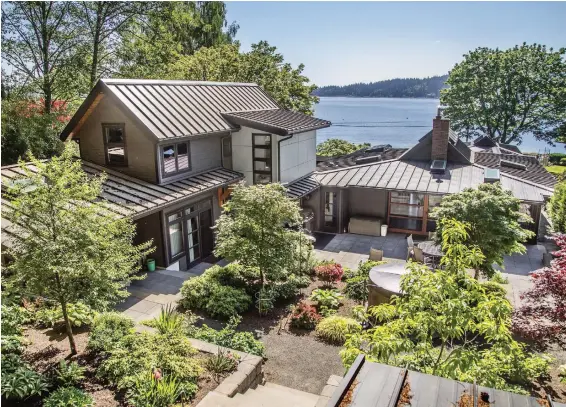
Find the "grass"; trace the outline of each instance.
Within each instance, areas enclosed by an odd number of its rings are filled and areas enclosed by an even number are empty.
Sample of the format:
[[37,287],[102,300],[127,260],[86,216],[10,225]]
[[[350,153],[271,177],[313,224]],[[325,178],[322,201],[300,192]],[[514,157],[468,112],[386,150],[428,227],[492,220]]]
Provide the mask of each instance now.
[[566,172],[566,166],[558,165],[553,165],[545,167],[549,172],[555,175],[559,175]]

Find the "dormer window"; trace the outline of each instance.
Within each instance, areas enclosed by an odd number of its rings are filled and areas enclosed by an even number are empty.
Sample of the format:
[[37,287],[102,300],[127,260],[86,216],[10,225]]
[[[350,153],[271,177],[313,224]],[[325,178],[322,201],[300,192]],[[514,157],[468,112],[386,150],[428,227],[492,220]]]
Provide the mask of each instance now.
[[102,124],[106,164],[110,166],[127,166],[127,160],[125,136],[125,124],[121,123],[115,124]]
[[189,141],[185,142],[165,145],[161,147],[162,167],[163,176],[166,177],[174,175],[181,172],[190,171],[191,167],[190,162],[190,150]]

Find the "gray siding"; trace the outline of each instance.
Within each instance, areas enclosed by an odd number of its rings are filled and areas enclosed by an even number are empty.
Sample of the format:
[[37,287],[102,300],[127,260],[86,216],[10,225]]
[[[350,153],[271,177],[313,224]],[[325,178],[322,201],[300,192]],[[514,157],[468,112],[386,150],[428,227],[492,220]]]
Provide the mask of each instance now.
[[165,256],[163,240],[163,234],[159,232],[162,230],[161,217],[161,213],[157,212],[134,221],[136,226],[136,235],[134,241],[135,244],[141,244],[153,239],[153,246],[156,250],[147,257],[155,259],[157,267],[165,267]]
[[366,189],[358,188],[349,188],[349,213],[351,217],[357,215],[361,216],[378,217],[384,219],[387,217],[387,200],[388,192],[383,190]]

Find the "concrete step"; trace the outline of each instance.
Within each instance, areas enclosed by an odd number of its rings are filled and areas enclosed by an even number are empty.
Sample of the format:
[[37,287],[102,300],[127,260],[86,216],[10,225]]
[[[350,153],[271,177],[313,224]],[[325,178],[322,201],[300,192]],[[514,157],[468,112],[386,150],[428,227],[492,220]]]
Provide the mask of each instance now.
[[310,406],[314,406],[319,396],[317,395],[299,390],[280,385],[270,382],[266,382],[263,387],[271,389],[276,389],[286,394],[292,395],[297,397],[303,400],[308,401]]
[[264,386],[259,386],[255,389],[250,389],[243,394],[237,394],[233,400],[238,402],[237,407],[314,407],[318,399],[317,395],[300,391],[271,383],[268,383]]
[[198,403],[197,407],[235,407],[236,405],[234,399],[226,396],[222,394],[211,391]]

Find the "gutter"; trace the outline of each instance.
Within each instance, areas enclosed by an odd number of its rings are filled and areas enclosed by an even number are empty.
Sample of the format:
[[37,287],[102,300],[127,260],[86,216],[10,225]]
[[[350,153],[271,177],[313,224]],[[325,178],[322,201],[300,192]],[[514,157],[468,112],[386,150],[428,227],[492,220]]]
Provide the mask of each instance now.
[[278,143],[278,163],[277,161],[278,168],[278,172],[277,176],[278,180],[277,182],[281,182],[281,167],[280,163],[281,153],[280,155],[281,148],[281,144],[282,142],[292,138],[293,136],[293,134],[291,134],[286,137],[279,140]]

